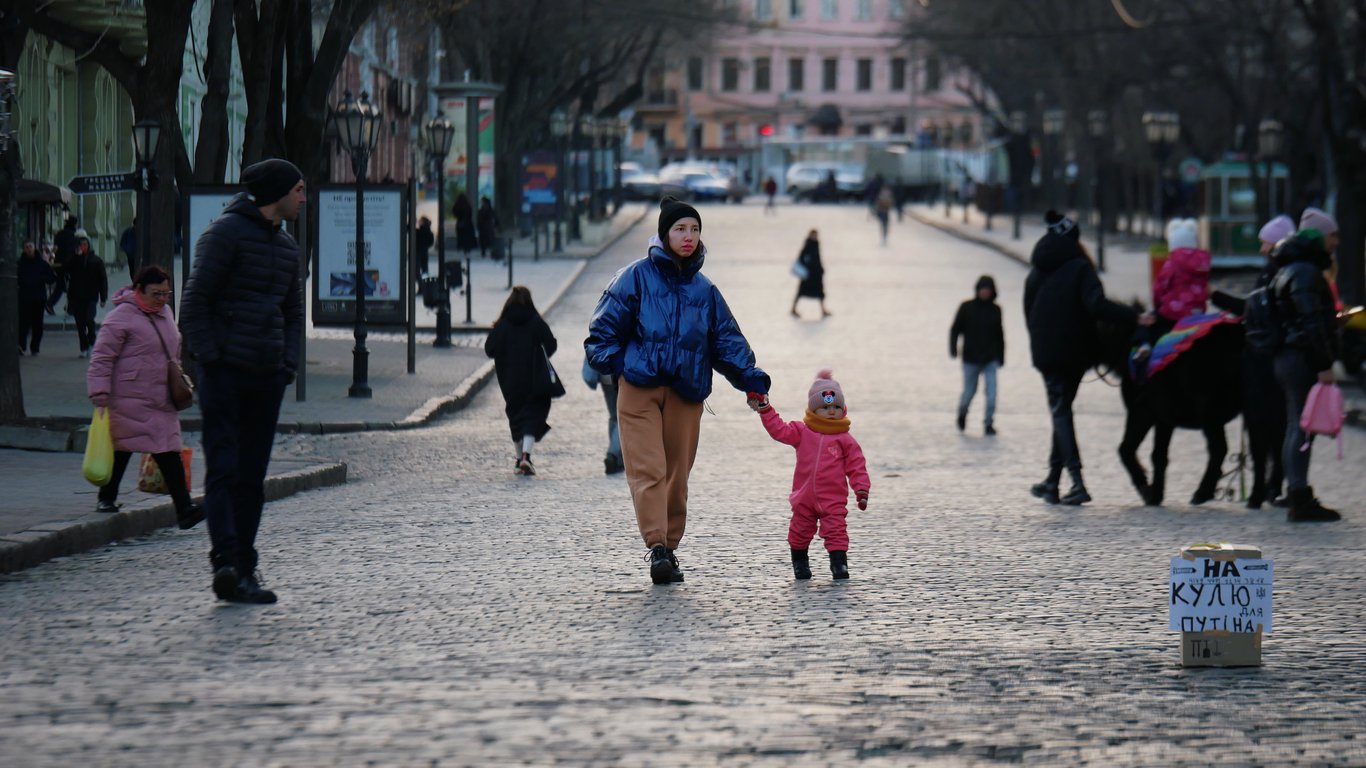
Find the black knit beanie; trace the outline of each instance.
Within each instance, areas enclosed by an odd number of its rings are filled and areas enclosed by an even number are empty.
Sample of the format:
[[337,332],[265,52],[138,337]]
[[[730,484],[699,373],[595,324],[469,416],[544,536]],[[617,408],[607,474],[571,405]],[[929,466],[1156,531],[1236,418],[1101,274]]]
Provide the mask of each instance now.
[[1078,241],[1080,237],[1080,229],[1073,220],[1054,210],[1048,210],[1045,215],[1045,221],[1048,232],[1069,237],[1074,241]]
[[658,234],[661,241],[667,246],[668,242],[668,231],[677,221],[683,218],[695,218],[701,227],[701,216],[694,207],[671,196],[665,196],[660,203],[660,213],[658,223]]
[[295,165],[283,159],[274,158],[261,161],[242,169],[241,180],[247,188],[257,206],[269,205],[286,196],[295,185],[304,177]]

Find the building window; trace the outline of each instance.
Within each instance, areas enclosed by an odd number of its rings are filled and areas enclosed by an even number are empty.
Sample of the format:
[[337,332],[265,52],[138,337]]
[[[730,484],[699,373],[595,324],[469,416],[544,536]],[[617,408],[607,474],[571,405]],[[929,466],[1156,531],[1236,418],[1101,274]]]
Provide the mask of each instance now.
[[856,91],[865,92],[872,90],[872,60],[867,58],[862,58],[857,60],[857,76]]
[[838,58],[826,58],[822,60],[822,87],[825,92],[832,92],[837,90],[838,82]]
[[838,18],[838,0],[822,0],[822,20],[834,20]]
[[692,127],[691,132],[690,142],[687,148],[691,150],[701,149],[704,145],[703,141],[704,135],[703,125],[699,124]]
[[894,58],[891,60],[890,79],[890,90],[895,91],[904,91],[906,88],[906,58]]
[[940,59],[936,56],[932,55],[926,58],[925,67],[925,92],[934,92],[940,90],[942,76]]
[[799,20],[803,17],[804,11],[804,0],[789,0],[788,5],[788,14],[790,19]]
[[804,90],[804,59],[798,58],[790,58],[788,66],[788,90],[792,92],[800,92]]
[[660,148],[664,148],[668,146],[666,142],[667,134],[667,126],[662,125],[653,125],[649,127],[647,132],[650,141],[653,141],[656,147]]
[[755,19],[761,21],[768,21],[772,19],[772,4],[771,0],[755,0]]
[[739,65],[739,60],[736,58],[724,58],[722,61],[722,82],[721,91],[732,92],[738,90]]
[[698,57],[692,57],[688,59],[687,72],[688,90],[695,91],[703,90],[704,76],[704,63],[702,58]]
[[855,13],[855,20],[864,21],[868,21],[872,19],[872,15],[871,0],[856,0]]
[[898,20],[905,18],[905,5],[904,0],[889,0],[889,19]]
[[754,92],[769,92],[771,89],[771,65],[769,57],[759,57],[754,60]]
[[721,142],[722,146],[728,147],[735,146],[738,142],[738,124],[734,122],[727,122],[722,125],[722,129]]

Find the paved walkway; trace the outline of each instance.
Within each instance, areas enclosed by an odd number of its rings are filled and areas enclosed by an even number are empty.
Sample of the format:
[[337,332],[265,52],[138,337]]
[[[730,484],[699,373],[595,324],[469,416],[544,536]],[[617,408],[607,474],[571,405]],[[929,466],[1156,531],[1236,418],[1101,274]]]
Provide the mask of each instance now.
[[[92,414],[85,387],[86,360],[79,357],[75,331],[50,330],[45,336],[41,355],[19,358],[30,426],[0,426],[0,471],[7,488],[0,500],[0,573],[18,570],[55,556],[69,554],[173,524],[173,511],[166,497],[133,492],[122,494],[123,511],[113,515],[93,513],[95,489],[79,475],[85,428]],[[407,331],[375,330],[368,337],[370,399],[349,398],[354,342],[350,328],[310,328],[306,349],[307,373],[285,396],[279,432],[325,433],[414,428],[461,407],[491,378],[492,364],[483,352],[484,330],[495,319],[507,295],[507,264],[474,258],[472,266],[472,324],[465,325],[463,295],[454,295],[454,346],[446,349],[433,348],[434,330],[421,330],[414,347],[416,372],[409,374]],[[515,282],[529,287],[542,310],[554,306],[593,256],[625,234],[650,211],[644,205],[626,206],[613,220],[584,228],[584,240],[566,248],[564,253],[531,259],[529,247],[513,264]],[[304,464],[275,462],[271,481],[278,494],[346,481],[346,464],[317,455]],[[199,413],[196,405],[181,413],[186,445],[198,449]],[[434,329],[436,315],[418,304],[419,325]],[[136,488],[136,472],[130,469],[122,488]]]

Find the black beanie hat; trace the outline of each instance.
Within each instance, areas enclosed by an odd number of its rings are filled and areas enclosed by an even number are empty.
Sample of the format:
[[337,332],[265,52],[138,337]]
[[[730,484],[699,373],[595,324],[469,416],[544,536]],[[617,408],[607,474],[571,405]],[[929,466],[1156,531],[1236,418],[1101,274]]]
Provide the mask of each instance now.
[[1079,241],[1080,235],[1080,229],[1074,221],[1060,213],[1054,210],[1048,210],[1045,215],[1045,220],[1048,231],[1052,233],[1069,237],[1075,241]]
[[660,203],[660,213],[658,223],[658,234],[661,241],[666,245],[668,244],[668,231],[677,221],[683,218],[695,218],[701,226],[701,216],[694,207],[671,196],[665,196]]
[[241,182],[246,185],[254,203],[259,206],[269,205],[285,197],[298,181],[302,180],[302,174],[296,166],[286,160],[275,158],[261,161],[242,169]]

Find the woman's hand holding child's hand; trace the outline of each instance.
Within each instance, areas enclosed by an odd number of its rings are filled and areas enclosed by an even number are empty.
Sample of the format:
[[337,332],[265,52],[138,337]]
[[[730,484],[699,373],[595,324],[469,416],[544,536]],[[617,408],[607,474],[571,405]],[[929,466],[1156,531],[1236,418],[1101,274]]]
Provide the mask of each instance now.
[[760,413],[770,408],[770,406],[767,395],[751,392],[747,394],[747,404],[755,413]]

